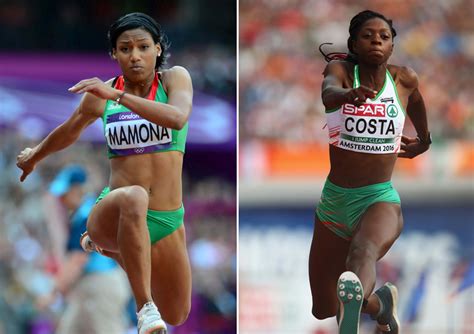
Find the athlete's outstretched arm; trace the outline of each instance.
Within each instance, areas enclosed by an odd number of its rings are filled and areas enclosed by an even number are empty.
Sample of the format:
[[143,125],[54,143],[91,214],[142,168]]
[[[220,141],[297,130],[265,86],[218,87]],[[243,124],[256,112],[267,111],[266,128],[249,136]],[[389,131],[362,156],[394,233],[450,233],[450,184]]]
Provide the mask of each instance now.
[[[187,70],[179,66],[175,66],[164,73],[164,83],[167,90],[168,98],[168,103],[164,103],[153,101],[131,94],[124,94],[120,99],[120,104],[131,110],[142,117],[158,125],[180,130],[186,123],[189,117],[192,106],[193,91],[191,78]],[[83,80],[70,88],[71,92],[78,93],[89,92],[103,99],[116,100],[123,92],[107,85],[97,78]]]
[[377,92],[365,86],[361,86],[355,89],[347,88],[343,88],[343,79],[345,70],[342,64],[336,61],[332,61],[327,66],[324,72],[323,71],[324,79],[322,85],[322,101],[326,109],[334,109],[339,107],[346,103],[350,103],[359,106],[363,104],[368,97],[373,98],[376,96]]
[[56,128],[36,146],[32,148],[25,148],[17,157],[17,165],[23,172],[19,180],[23,182],[26,178],[34,169],[37,163],[49,155],[55,152],[63,149],[74,143],[79,137],[83,130],[97,119],[100,115],[99,101],[96,97],[90,94],[86,94],[83,98],[79,106],[67,120]]
[[412,91],[408,99],[407,109],[407,113],[411,120],[417,132],[417,138],[411,138],[404,136],[402,138],[401,151],[398,156],[404,158],[412,158],[428,150],[431,142],[430,134],[428,129],[427,114],[423,98],[418,88],[419,83],[417,74],[411,69],[404,66],[400,71],[400,78],[401,82],[404,86]]

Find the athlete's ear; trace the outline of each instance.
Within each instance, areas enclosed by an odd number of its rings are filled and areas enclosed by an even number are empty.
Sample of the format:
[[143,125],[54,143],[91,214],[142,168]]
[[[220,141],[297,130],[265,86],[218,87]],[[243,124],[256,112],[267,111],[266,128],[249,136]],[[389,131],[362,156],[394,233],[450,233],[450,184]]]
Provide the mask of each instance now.
[[357,49],[357,45],[356,40],[351,38],[349,41],[350,44],[352,48],[353,53],[357,55],[358,54]]
[[162,51],[161,46],[158,42],[155,46],[156,46],[157,54],[158,57],[161,56]]

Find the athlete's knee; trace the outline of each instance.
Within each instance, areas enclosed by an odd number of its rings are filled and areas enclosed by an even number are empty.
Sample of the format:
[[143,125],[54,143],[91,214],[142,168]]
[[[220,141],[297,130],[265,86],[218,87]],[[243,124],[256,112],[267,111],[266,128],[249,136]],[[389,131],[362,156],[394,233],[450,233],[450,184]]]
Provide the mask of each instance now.
[[366,243],[357,243],[351,244],[351,246],[349,250],[346,262],[346,264],[350,263],[354,261],[367,260],[374,260],[374,262],[377,258],[377,246],[369,242],[364,242]]
[[101,253],[101,255],[108,257],[116,261],[117,263],[123,267],[123,260],[121,254],[117,252],[111,252],[106,250],[102,250]]
[[125,217],[133,220],[142,218],[146,213],[148,206],[149,197],[147,191],[143,187],[139,186],[130,186],[123,189],[118,196],[119,196],[120,206],[120,213],[121,217]]
[[190,303],[187,303],[187,305],[183,305],[179,307],[177,307],[173,309],[169,308],[161,310],[160,310],[163,320],[167,323],[173,326],[177,326],[183,324],[187,319],[189,315],[190,311]]

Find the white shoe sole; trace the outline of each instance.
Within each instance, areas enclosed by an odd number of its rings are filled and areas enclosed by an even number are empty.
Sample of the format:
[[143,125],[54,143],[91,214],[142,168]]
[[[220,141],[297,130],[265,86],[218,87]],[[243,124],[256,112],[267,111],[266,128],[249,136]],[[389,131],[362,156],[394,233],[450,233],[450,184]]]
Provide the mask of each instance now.
[[162,323],[148,329],[143,332],[143,334],[167,334],[167,329],[166,325],[162,320]]
[[337,284],[337,297],[339,301],[339,334],[358,334],[359,332],[360,314],[363,302],[363,297],[364,297],[362,285],[358,277],[352,272],[348,271],[341,274]]

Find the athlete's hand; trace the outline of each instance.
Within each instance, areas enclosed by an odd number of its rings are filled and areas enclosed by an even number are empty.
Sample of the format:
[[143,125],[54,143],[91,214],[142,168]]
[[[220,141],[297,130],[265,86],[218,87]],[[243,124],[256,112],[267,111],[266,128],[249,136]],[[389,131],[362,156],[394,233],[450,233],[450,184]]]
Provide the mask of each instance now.
[[361,85],[357,88],[354,88],[350,90],[350,91],[346,93],[347,102],[359,107],[360,105],[364,104],[367,98],[373,98],[377,95],[376,91],[366,86]]
[[17,157],[17,167],[21,169],[23,172],[21,176],[20,177],[20,181],[23,182],[30,173],[34,170],[36,163],[35,159],[34,161],[34,156],[35,150],[31,148],[25,148]]
[[109,85],[105,84],[103,81],[98,78],[93,78],[89,79],[82,80],[67,90],[71,92],[79,94],[83,93],[88,92],[100,98],[108,100],[114,100],[118,97],[121,92],[117,90]]
[[398,157],[411,159],[419,155],[428,150],[430,145],[426,143],[421,143],[418,138],[410,138],[406,136],[402,136],[401,141],[400,153],[398,153]]

